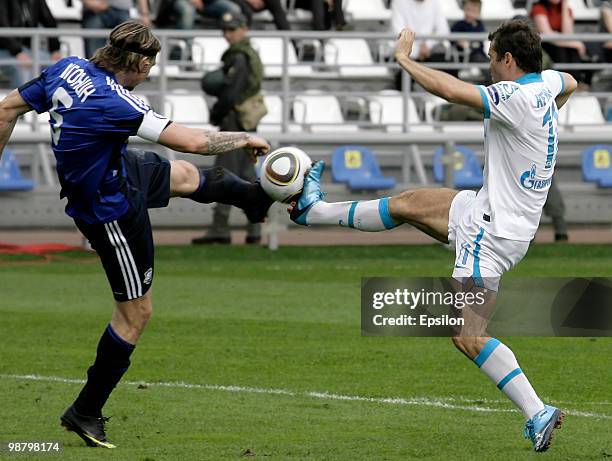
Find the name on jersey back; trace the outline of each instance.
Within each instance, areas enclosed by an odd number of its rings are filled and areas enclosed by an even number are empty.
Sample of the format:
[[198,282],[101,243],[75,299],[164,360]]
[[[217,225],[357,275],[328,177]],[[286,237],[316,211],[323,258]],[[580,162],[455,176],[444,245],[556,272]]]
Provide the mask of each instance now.
[[60,78],[64,79],[75,92],[80,101],[84,102],[91,94],[95,93],[96,89],[92,80],[80,66],[74,63],[70,63],[64,70],[60,76]]

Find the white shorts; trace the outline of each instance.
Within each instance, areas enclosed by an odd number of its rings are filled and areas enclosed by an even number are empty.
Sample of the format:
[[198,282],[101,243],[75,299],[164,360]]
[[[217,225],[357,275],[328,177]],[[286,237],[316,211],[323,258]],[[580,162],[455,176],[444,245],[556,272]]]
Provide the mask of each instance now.
[[476,192],[467,190],[458,193],[452,201],[449,213],[448,237],[450,242],[454,242],[455,246],[456,257],[452,276],[463,283],[472,277],[476,285],[497,291],[501,275],[511,269],[524,257],[527,252],[530,242],[505,239],[492,235],[488,231],[490,227],[490,218],[475,206]]

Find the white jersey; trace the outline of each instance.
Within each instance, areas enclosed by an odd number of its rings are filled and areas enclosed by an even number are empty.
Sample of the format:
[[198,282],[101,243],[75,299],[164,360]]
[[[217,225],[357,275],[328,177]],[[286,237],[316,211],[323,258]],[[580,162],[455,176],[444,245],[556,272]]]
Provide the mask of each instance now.
[[490,233],[498,237],[521,241],[531,241],[538,227],[542,211],[552,179],[557,155],[558,133],[557,124],[558,112],[555,100],[556,96],[563,92],[564,84],[563,76],[558,71],[548,70],[539,74],[535,73],[527,74],[515,81],[503,81],[487,87],[479,86],[484,108],[485,152],[484,183],[476,198],[474,219],[490,221]]

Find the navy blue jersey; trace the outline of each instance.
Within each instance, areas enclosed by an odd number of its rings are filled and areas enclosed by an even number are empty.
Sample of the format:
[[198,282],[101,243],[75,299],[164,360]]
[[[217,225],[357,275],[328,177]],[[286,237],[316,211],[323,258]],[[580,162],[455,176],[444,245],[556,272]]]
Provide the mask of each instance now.
[[80,57],[68,57],[45,69],[40,76],[19,88],[20,95],[38,113],[49,112],[51,129],[52,146],[57,162],[57,171],[62,188],[61,197],[68,197],[67,215],[91,224],[108,222],[118,219],[128,210],[128,202],[122,191],[125,176],[122,159],[125,154],[128,137],[134,134],[156,142],[169,121],[157,115],[140,99],[118,84],[113,74]]

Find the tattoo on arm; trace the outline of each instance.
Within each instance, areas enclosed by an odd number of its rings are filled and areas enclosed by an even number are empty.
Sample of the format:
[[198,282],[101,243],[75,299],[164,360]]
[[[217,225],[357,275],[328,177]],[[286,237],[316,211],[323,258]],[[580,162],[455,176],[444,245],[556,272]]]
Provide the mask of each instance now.
[[248,135],[247,133],[233,132],[207,132],[208,142],[208,155],[214,155],[245,147],[247,141]]

